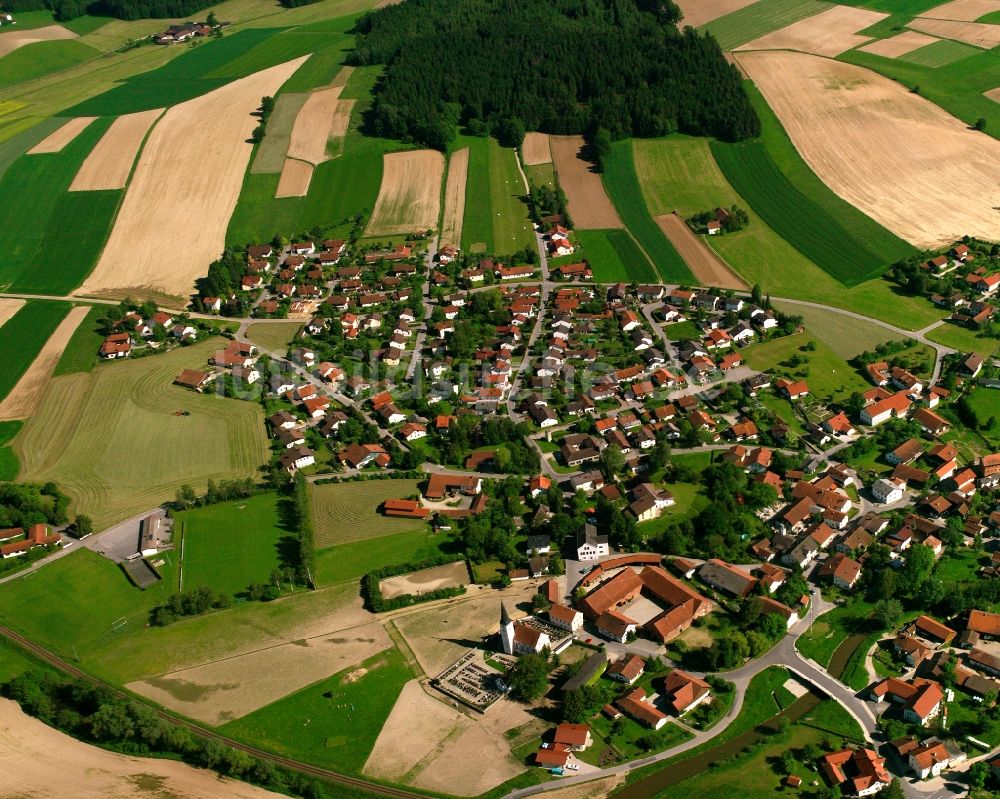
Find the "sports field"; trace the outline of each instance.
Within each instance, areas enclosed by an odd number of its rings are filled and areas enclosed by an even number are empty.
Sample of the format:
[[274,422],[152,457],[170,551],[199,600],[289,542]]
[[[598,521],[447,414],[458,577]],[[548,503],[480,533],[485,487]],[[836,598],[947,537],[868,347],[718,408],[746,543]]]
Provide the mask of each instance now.
[[252,403],[199,394],[171,385],[183,368],[202,368],[219,341],[212,339],[162,355],[105,365],[91,373],[78,373],[54,379],[36,414],[30,419],[14,443],[27,481],[55,480],[73,500],[73,511],[91,515],[98,530],[174,497],[178,487],[186,482],[202,492],[207,480],[257,476],[260,465],[268,459],[261,407]]
[[729,50],[808,17],[830,9],[833,4],[814,0],[768,0],[768,2],[757,2],[711,21],[701,26],[700,31],[711,33],[719,43],[723,50]]
[[291,501],[270,492],[242,500],[193,509],[176,514],[175,528],[183,531],[183,587],[188,590],[203,586],[233,594],[244,592],[250,583],[270,583],[271,572],[283,564],[282,551],[293,543],[291,539],[294,533],[286,524],[293,509],[289,507]]
[[385,517],[379,511],[379,507],[388,498],[405,498],[419,493],[417,480],[393,479],[334,483],[312,486],[310,492],[317,547],[322,548],[362,540],[392,535],[409,531],[422,534],[426,529],[426,524],[419,520]]
[[637,240],[641,248],[651,260],[655,270],[663,282],[690,283],[694,278],[692,271],[652,217],[643,199],[633,160],[631,142],[627,140],[614,143],[610,156],[606,160],[603,182],[613,203],[626,227]]
[[5,355],[0,361],[0,400],[6,398],[29,368],[49,338],[70,311],[70,304],[62,302],[29,301],[0,327],[0,351]]

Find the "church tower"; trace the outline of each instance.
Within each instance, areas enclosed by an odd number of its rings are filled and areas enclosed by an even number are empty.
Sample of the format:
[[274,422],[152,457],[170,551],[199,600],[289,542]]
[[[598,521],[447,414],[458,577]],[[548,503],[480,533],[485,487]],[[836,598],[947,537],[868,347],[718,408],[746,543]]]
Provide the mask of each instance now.
[[500,628],[500,634],[503,651],[507,654],[514,654],[514,624],[510,618],[504,603],[501,601]]

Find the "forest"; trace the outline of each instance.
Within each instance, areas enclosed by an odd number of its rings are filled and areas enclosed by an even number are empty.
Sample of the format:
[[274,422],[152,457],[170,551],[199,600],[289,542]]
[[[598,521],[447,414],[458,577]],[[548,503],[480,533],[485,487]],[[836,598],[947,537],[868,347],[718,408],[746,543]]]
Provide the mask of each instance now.
[[97,16],[107,16],[127,20],[135,20],[145,18],[161,18],[186,17],[211,5],[214,0],[90,0],[11,0],[6,0],[3,7],[10,12],[49,9],[53,11],[56,20],[66,21],[87,13]]
[[653,137],[676,131],[734,141],[758,136],[761,124],[744,91],[737,70],[725,60],[715,40],[688,28],[678,32],[679,9],[669,0],[500,0],[410,0],[367,14],[358,21],[356,49],[349,58],[355,65],[386,64],[368,120],[372,133],[445,150],[460,124],[476,135],[494,134],[504,145],[519,145],[525,131],[534,130],[555,134],[587,134],[605,128],[614,140],[631,135]]

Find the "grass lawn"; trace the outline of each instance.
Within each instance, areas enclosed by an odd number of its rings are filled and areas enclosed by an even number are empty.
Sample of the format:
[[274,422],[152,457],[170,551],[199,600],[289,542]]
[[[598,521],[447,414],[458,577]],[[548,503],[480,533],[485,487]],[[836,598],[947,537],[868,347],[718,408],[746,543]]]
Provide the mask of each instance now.
[[[979,386],[968,395],[969,401],[976,413],[978,418],[983,422],[987,422],[991,416],[1000,419],[1000,390]],[[982,431],[984,436],[992,440],[997,437],[999,431],[993,430]]]
[[589,722],[598,739],[584,754],[583,760],[590,762],[600,757],[606,744],[612,746],[620,752],[623,760],[631,760],[673,747],[691,738],[693,735],[670,721],[658,732],[662,737],[657,746],[649,750],[643,744],[643,739],[651,735],[652,731],[629,717],[625,717],[620,734],[612,735],[613,722],[601,713]]
[[729,50],[797,21],[831,8],[832,4],[815,0],[771,0],[765,4],[756,3],[702,25],[698,30],[713,34],[723,50]]
[[247,329],[246,334],[249,339],[263,349],[276,353],[281,356],[287,355],[289,344],[303,327],[303,322],[291,320],[286,322],[278,322],[270,321],[251,324]]
[[606,163],[602,179],[609,196],[626,226],[637,240],[650,259],[662,281],[686,283],[694,281],[694,277],[687,265],[651,216],[650,211],[643,198],[633,159],[632,141],[624,140],[614,144]]
[[576,237],[579,247],[573,255],[566,258],[566,262],[574,262],[582,258],[586,259],[593,271],[595,280],[602,282],[630,282],[657,279],[648,260],[627,231],[620,229],[576,231]]
[[101,55],[100,51],[77,40],[70,39],[38,42],[20,48],[0,59],[0,85],[9,86],[45,75],[61,71]]
[[701,330],[690,320],[685,321],[663,326],[664,331],[671,341],[680,341],[687,340],[700,341],[702,338]]
[[[453,145],[453,149],[470,148],[462,233],[462,246],[467,249],[473,247],[500,255],[509,255],[535,244],[534,232],[529,218],[527,205],[522,198],[525,194],[525,188],[517,167],[517,154],[515,150],[501,147],[493,138],[458,136]],[[552,165],[546,165],[551,175]]]
[[417,530],[365,540],[360,540],[325,548],[317,552],[314,578],[319,586],[326,586],[356,580],[373,569],[388,565],[396,565],[418,561],[434,557],[444,552],[453,553],[459,550],[455,542],[444,533],[432,534],[428,531]]
[[[749,347],[742,351],[745,362],[753,368],[762,371],[774,371],[805,380],[810,388],[810,395],[826,402],[845,401],[853,391],[865,391],[870,387],[846,362],[826,345],[805,332],[783,337]],[[793,367],[783,365],[796,356],[800,356],[807,361],[803,366]],[[810,342],[815,343],[815,350],[809,351],[803,349]]]
[[554,168],[551,163],[522,167],[530,185],[540,186],[544,185],[554,189],[557,184]]
[[928,339],[935,342],[955,349],[965,353],[974,352],[978,353],[984,357],[988,357],[1000,347],[1000,342],[996,338],[977,334],[978,332],[950,322],[946,322],[926,334]]
[[742,231],[710,238],[709,244],[749,283],[756,283],[775,296],[807,300],[848,309],[910,329],[919,329],[942,317],[943,313],[925,300],[897,292],[888,282],[878,279],[849,288],[810,261],[766,224],[728,182],[715,162],[707,139],[674,135],[666,138],[634,141],[636,169],[645,199],[653,216],[678,210],[685,217],[720,206],[728,207],[736,203],[750,214],[750,225]]
[[387,517],[380,512],[380,507],[385,500],[392,498],[405,498],[418,494],[419,481],[410,479],[390,479],[333,483],[310,486],[310,497],[317,547],[325,547],[405,533],[421,534],[428,530],[427,524],[421,520]]
[[267,583],[272,571],[282,565],[281,553],[287,541],[294,545],[293,531],[286,526],[282,516],[287,516],[289,509],[282,510],[282,504],[289,505],[291,500],[279,498],[275,493],[266,493],[235,502],[228,502],[178,513],[176,524],[181,526],[184,538],[183,581],[185,591],[204,586],[233,594],[242,593],[250,583]]
[[[79,285],[92,268],[105,242],[121,195],[121,191],[66,192],[79,167],[110,123],[111,119],[101,119],[92,123],[59,153],[21,156],[6,171],[0,183],[0,227],[18,231],[18,235],[4,238],[0,244],[0,288],[9,291],[46,294],[67,294]],[[67,236],[66,220],[73,220],[73,235]],[[24,191],[24,186],[32,186],[32,191]]]
[[[261,407],[256,403],[199,394],[171,384],[183,368],[201,368],[220,341],[215,337],[188,347],[125,362],[104,364],[90,373],[69,374],[54,379],[36,414],[28,421],[14,443],[26,481],[55,481],[73,499],[73,512],[91,515],[97,530],[173,498],[178,488],[187,482],[201,493],[208,480],[255,476],[269,457]],[[186,409],[188,416],[176,415]]]
[[52,333],[69,312],[71,306],[64,302],[28,301],[19,311],[0,328],[0,352],[5,353],[0,363],[0,400],[7,396],[30,366],[41,349]]
[[16,480],[19,469],[19,464],[16,454],[10,444],[23,425],[23,421],[2,421],[0,425],[0,481],[11,481]]
[[91,372],[97,364],[99,349],[105,337],[98,331],[98,322],[107,314],[107,306],[95,305],[90,310],[70,339],[54,371],[55,376],[80,372]]
[[703,488],[700,484],[680,483],[667,484],[667,489],[673,494],[676,504],[665,510],[660,518],[638,523],[637,528],[646,540],[657,537],[664,530],[671,526],[680,522],[694,517],[710,504],[703,492]]
[[296,758],[316,765],[354,773],[360,772],[377,739],[381,729],[404,685],[412,676],[398,650],[392,649],[363,663],[360,668],[341,673],[306,688],[220,728],[227,735],[285,756]]
[[835,650],[850,635],[865,629],[868,617],[874,606],[859,599],[853,599],[846,605],[837,607],[820,616],[815,620],[808,633],[798,639],[797,648],[804,656],[812,659],[824,666],[828,665]]
[[779,310],[790,315],[801,316],[809,332],[846,360],[852,358],[865,351],[872,351],[877,345],[901,339],[899,335],[880,326],[843,315],[832,310],[802,306],[778,301],[773,304]]

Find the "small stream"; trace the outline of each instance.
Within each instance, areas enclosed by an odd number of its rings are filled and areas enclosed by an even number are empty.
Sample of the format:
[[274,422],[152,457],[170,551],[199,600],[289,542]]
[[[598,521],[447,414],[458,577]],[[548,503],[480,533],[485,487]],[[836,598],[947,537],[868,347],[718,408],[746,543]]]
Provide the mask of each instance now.
[[846,667],[848,662],[859,646],[861,646],[868,636],[864,633],[855,633],[846,638],[837,648],[834,652],[827,668],[828,673],[835,678],[839,679],[843,673]]

